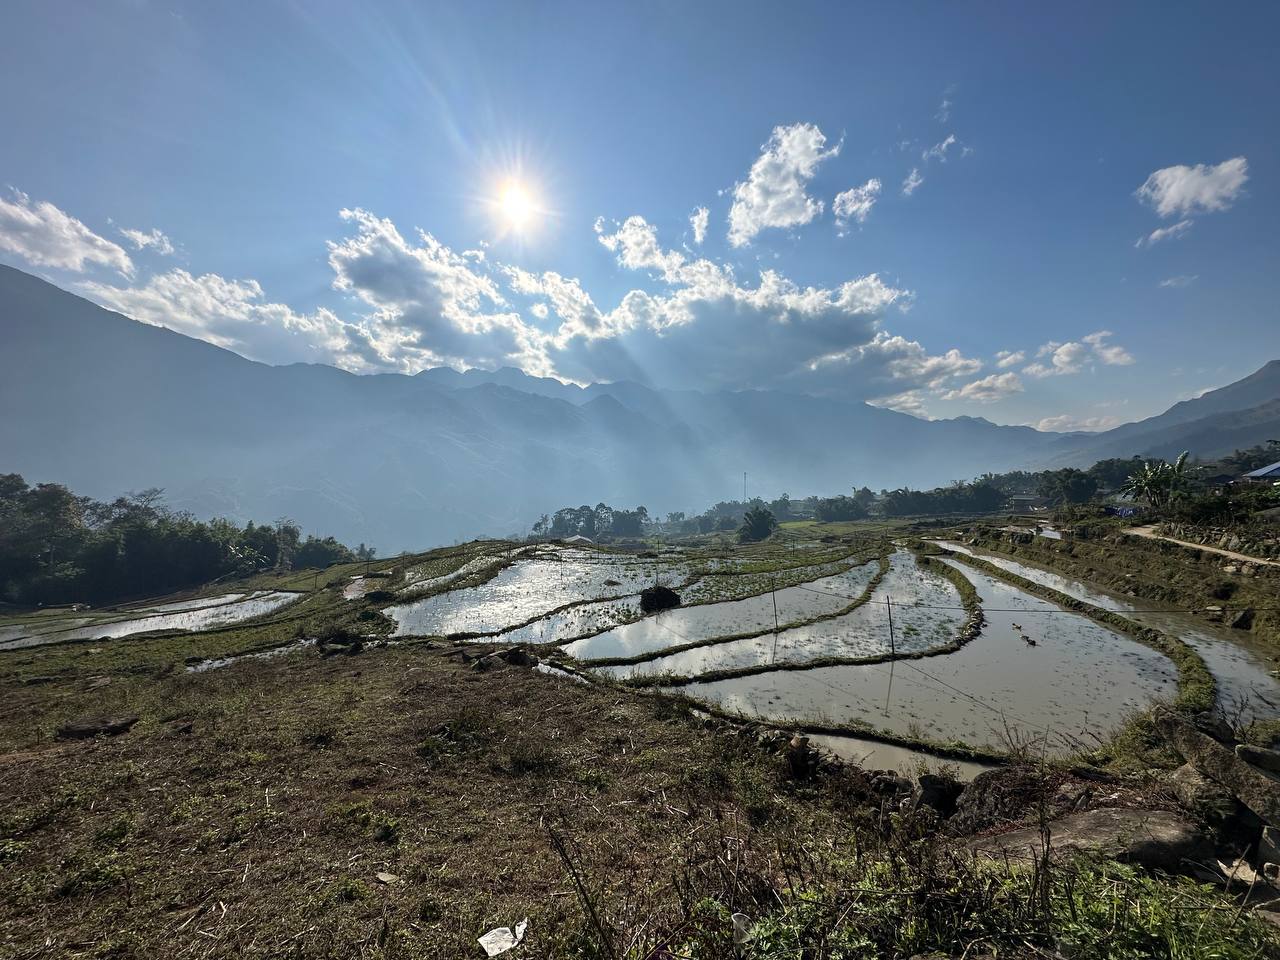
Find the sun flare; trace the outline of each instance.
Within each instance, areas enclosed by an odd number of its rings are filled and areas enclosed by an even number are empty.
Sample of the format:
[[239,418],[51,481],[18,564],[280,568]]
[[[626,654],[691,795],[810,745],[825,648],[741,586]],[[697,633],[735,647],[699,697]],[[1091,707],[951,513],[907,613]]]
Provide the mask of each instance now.
[[531,192],[525,185],[517,181],[510,181],[503,186],[499,199],[499,208],[502,220],[508,228],[518,231],[527,228],[537,211],[537,205]]

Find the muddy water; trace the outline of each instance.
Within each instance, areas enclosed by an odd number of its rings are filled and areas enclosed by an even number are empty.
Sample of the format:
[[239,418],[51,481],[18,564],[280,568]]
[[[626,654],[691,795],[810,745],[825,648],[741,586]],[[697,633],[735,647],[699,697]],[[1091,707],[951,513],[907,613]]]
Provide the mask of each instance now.
[[301,593],[281,591],[268,591],[237,600],[217,603],[218,598],[210,598],[208,605],[193,609],[180,610],[131,619],[93,620],[73,627],[44,632],[35,632],[0,642],[0,650],[15,649],[71,640],[116,638],[149,631],[170,630],[192,631],[227,625],[270,613],[301,597]]
[[[766,635],[685,651],[636,665],[602,669],[617,677],[668,673],[686,676],[716,670],[779,662],[799,662],[825,657],[872,657],[896,651],[900,653],[920,652],[948,645],[955,640],[964,619],[959,592],[941,576],[919,569],[912,554],[900,551],[891,557],[890,569],[868,603],[843,616]],[[822,587],[821,582],[795,589],[808,594],[841,592],[846,598],[857,594]],[[888,609],[883,601],[893,600],[894,640],[890,640]]]
[[[841,609],[862,593],[878,569],[878,562],[872,561],[843,573],[746,599],[678,608],[578,641],[565,648],[570,655],[583,660],[635,655],[681,644],[770,628],[777,622],[783,624],[832,613]],[[777,621],[774,612],[775,596],[777,603]]]
[[969,782],[980,773],[996,768],[996,765],[972,761],[945,759],[918,750],[863,738],[814,734],[808,734],[811,744],[844,760],[852,762],[866,770],[891,770],[910,777],[921,772],[949,772],[962,782]]
[[[1176,688],[1176,670],[1168,659],[1112,630],[975,571],[965,570],[987,607],[987,625],[980,636],[955,653],[917,661],[772,673],[679,688],[680,692],[718,704],[722,708],[783,723],[801,721],[842,725],[862,723],[902,735],[919,736],[946,742],[956,739],[992,750],[1007,749],[1006,726],[1018,740],[1040,740],[1047,753],[1070,753],[1072,744],[1096,745],[1095,739],[1118,727],[1127,714],[1161,695],[1172,695]],[[1037,641],[1033,648],[1020,639],[1024,633]]]
[[634,594],[659,579],[670,584],[688,575],[684,565],[612,557],[589,551],[553,550],[508,566],[486,584],[454,591],[387,608],[384,612],[398,622],[395,635],[443,635],[459,632],[496,632],[546,614],[566,604],[586,599],[616,598]]
[[937,541],[945,548],[982,558],[1003,569],[1077,599],[1125,616],[1134,621],[1183,640],[1196,649],[1217,681],[1219,705],[1228,716],[1268,718],[1280,715],[1280,681],[1269,674],[1273,667],[1264,651],[1235,631],[1206,623],[1196,615],[1178,611],[1156,601],[1133,598],[1091,583],[951,541]]

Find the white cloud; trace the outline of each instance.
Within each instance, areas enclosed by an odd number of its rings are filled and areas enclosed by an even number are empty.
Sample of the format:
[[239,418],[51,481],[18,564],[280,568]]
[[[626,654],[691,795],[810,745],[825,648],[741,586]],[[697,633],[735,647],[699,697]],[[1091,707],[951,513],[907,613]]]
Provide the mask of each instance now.
[[1239,195],[1248,179],[1248,165],[1245,157],[1239,156],[1212,166],[1203,164],[1170,166],[1153,172],[1134,193],[1138,199],[1154,208],[1161,217],[1227,210]]
[[1136,361],[1123,347],[1105,342],[1112,336],[1111,331],[1101,330],[1085,336],[1078,342],[1073,341],[1064,343],[1051,341],[1041,346],[1037,352],[1039,358],[1049,357],[1049,363],[1036,362],[1022,369],[1023,373],[1036,378],[1079,374],[1088,360],[1094,359],[1106,365],[1129,365]]
[[627,269],[655,269],[669,282],[678,279],[679,271],[685,260],[685,256],[677,251],[663,251],[658,242],[656,228],[639,216],[630,216],[612,233],[606,233],[604,218],[597,218],[594,226],[599,242],[609,250],[616,253],[619,265]]
[[1186,235],[1192,226],[1194,221],[1190,219],[1184,219],[1168,227],[1158,228],[1145,237],[1140,237],[1135,244],[1136,248],[1148,247],[1167,239],[1178,239]]
[[531,313],[537,318],[543,320],[547,319],[549,315],[549,309],[547,303],[535,303],[529,307]]
[[843,227],[850,219],[863,224],[871,211],[882,189],[881,180],[872,177],[864,184],[839,193],[834,199],[832,209],[838,224]]
[[1163,280],[1159,282],[1159,286],[1163,288],[1180,288],[1188,286],[1198,279],[1198,275],[1178,275]]
[[735,247],[746,245],[763,229],[792,227],[807,224],[820,215],[823,209],[823,201],[807,196],[805,189],[823,159],[839,154],[840,144],[825,150],[826,137],[815,124],[798,123],[793,125],[775,127],[770,139],[762,148],[762,153],[753,164],[746,180],[736,183],[733,189],[734,200],[729,213],[729,241]]
[[542,376],[547,372],[537,330],[525,324],[509,306],[491,276],[476,271],[481,265],[457,254],[426,232],[419,231],[416,245],[406,240],[392,222],[360,209],[340,211],[342,219],[356,226],[356,234],[340,242],[329,242],[329,262],[335,274],[333,286],[352,295],[371,310],[362,318],[368,335],[360,360],[370,365],[413,372],[430,366],[447,365],[455,368],[517,366]]
[[1132,365],[1135,361],[1131,354],[1121,346],[1107,344],[1106,342],[1112,335],[1111,331],[1101,330],[1081,338],[1084,342],[1091,347],[1095,356],[1105,365]]
[[1032,426],[1041,431],[1066,432],[1080,431],[1093,432],[1107,430],[1119,425],[1122,420],[1113,416],[1103,416],[1083,418],[1065,414],[1052,417],[1043,418]]
[[82,272],[93,263],[109,267],[126,277],[133,277],[134,265],[123,248],[95,233],[84,224],[47,201],[33,202],[27,194],[14,190],[10,200],[0,195],[0,249],[17,255],[32,265]]
[[966,384],[959,388],[946,391],[941,394],[943,400],[964,400],[985,403],[996,402],[1023,390],[1023,383],[1016,373],[1009,372],[1001,374],[994,374]]
[[934,118],[940,123],[946,123],[950,118],[950,112],[953,105],[952,101],[948,98],[944,96],[939,108]]
[[947,161],[947,154],[949,149],[958,143],[957,139],[954,134],[949,134],[944,140],[927,149],[922,152],[922,160],[927,162],[932,159],[936,159],[944,163]]
[[704,241],[707,232],[709,219],[709,211],[707,207],[703,206],[695,209],[689,219],[694,235],[694,244],[701,245]]
[[910,197],[922,184],[925,180],[920,174],[918,168],[913,168],[903,182],[901,189],[902,195]]
[[148,232],[136,229],[119,229],[120,234],[130,241],[135,250],[142,250],[146,248],[154,248],[155,252],[164,256],[172,255],[175,251],[173,244],[167,236],[156,227]]
[[[196,276],[179,269],[151,277],[143,286],[122,287],[84,281],[79,288],[96,302],[140,321],[168,328],[235,351],[252,359],[273,363],[287,363],[303,359],[325,362],[340,362],[349,349],[349,336],[355,330],[324,309],[312,314],[299,314],[286,305],[264,301],[264,292],[256,280],[232,280],[213,274]],[[343,363],[349,367],[361,367],[359,363]]]
[[1011,351],[1004,350],[996,352],[996,366],[1003,369],[1022,363],[1025,359],[1025,353],[1022,351]]

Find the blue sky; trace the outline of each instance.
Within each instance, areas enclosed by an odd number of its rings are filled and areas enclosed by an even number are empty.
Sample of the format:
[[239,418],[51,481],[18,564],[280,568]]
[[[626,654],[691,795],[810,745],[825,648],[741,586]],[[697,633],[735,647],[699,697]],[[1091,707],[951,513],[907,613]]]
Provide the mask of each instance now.
[[[137,3],[9,3],[0,48],[0,82],[7,94],[0,161],[0,259],[130,315],[200,336],[266,362],[322,361],[360,372],[509,364],[578,381],[630,378],[682,389],[785,389],[881,403],[929,416],[981,415],[998,422],[1096,428],[1147,415],[1280,357],[1276,224],[1280,86],[1272,57],[1280,9],[1265,3],[1222,10],[1201,5],[558,3]],[[691,216],[706,208],[702,242]]]

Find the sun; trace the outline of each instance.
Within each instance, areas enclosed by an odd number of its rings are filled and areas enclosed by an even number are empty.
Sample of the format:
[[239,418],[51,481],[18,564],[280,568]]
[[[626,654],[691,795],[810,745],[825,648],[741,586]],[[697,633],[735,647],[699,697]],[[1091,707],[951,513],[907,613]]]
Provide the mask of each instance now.
[[505,226],[514,231],[522,231],[530,226],[538,208],[532,192],[521,182],[512,180],[507,182],[501,189],[498,205],[500,216]]

